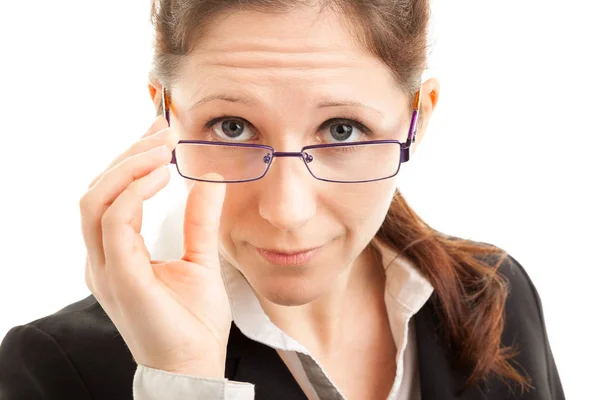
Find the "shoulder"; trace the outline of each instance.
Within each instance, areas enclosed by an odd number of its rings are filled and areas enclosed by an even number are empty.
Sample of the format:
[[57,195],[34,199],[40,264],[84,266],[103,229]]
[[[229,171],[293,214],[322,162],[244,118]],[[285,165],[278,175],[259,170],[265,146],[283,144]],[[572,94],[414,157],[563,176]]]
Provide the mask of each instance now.
[[516,352],[513,365],[531,379],[535,392],[546,393],[543,398],[554,399],[563,399],[564,395],[557,369],[548,339],[542,303],[536,287],[523,265],[511,255],[507,253],[505,258],[498,268],[497,273],[504,278],[508,286],[508,293],[505,304],[504,315],[504,328],[501,341],[503,346],[512,347]]
[[499,267],[497,273],[504,278],[508,286],[508,294],[505,307],[506,319],[509,321],[525,319],[529,321],[532,327],[536,327],[540,329],[545,329],[541,300],[537,290],[533,282],[523,266],[512,256],[512,255],[507,254],[505,259]]
[[[512,255],[504,249],[489,243],[464,239],[452,236],[443,235],[447,238],[464,242],[469,247],[482,247],[495,249],[494,255],[490,254],[474,252],[474,257],[483,264],[495,269],[495,273],[506,283],[507,292],[504,307],[503,329],[501,337],[501,346],[511,348],[516,355],[511,362],[519,373],[529,378],[533,388],[526,395],[518,398],[529,399],[560,400],[565,399],[561,383],[548,338],[544,317],[542,302],[535,285],[523,265]],[[488,382],[491,389],[502,392],[506,387],[502,381],[493,379]],[[492,285],[489,290],[497,290],[498,286]]]
[[[503,338],[503,342],[507,345],[518,339],[519,341],[526,340],[529,336],[534,336],[538,339],[547,337],[542,303],[537,289],[523,265],[507,252],[505,257],[496,272],[506,281],[508,292],[505,305],[505,326]],[[537,344],[541,341],[537,340]]]
[[497,267],[496,272],[506,283],[508,291],[505,307],[505,328],[511,328],[515,324],[528,321],[526,328],[535,329],[539,331],[545,331],[545,325],[543,315],[541,299],[534,284],[523,265],[512,256],[509,252],[490,243],[467,240],[451,237],[452,239],[461,240],[478,247],[490,247],[496,249],[496,254],[490,255],[475,255],[476,259],[491,268]]
[[53,314],[24,325],[15,327],[9,331],[0,346],[0,397],[9,399],[18,398],[76,398],[80,399],[90,398],[92,393],[99,398],[124,398],[131,393],[131,385],[136,365],[126,345],[115,327],[93,296],[72,304]]

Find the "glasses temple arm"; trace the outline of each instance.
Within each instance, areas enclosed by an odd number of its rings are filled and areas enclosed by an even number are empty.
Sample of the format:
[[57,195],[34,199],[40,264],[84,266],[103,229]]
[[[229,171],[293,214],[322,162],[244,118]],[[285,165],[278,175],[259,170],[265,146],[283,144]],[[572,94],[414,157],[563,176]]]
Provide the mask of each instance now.
[[417,128],[418,122],[419,113],[421,102],[421,89],[416,94],[415,100],[413,106],[413,111],[412,116],[411,123],[406,144],[408,147],[416,141]]
[[[163,84],[162,93],[162,110],[163,116],[166,120],[169,126],[170,126],[170,98],[167,93],[165,86]],[[175,149],[172,152],[172,158],[170,163],[177,165]]]
[[170,127],[170,99],[167,92],[163,84],[162,93],[162,109],[163,117],[166,119]]

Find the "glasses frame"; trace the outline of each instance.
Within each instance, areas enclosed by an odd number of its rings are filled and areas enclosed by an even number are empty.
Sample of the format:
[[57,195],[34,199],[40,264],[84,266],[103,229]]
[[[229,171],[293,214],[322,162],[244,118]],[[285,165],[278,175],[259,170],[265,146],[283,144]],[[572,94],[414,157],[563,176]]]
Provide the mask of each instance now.
[[[245,180],[227,181],[217,181],[205,180],[186,176],[181,171],[177,162],[176,153],[174,149],[172,152],[172,158],[170,163],[175,165],[179,174],[184,178],[197,181],[221,183],[243,183],[256,181],[262,179],[268,172],[275,158],[280,157],[286,158],[291,157],[298,157],[302,159],[305,166],[313,178],[321,181],[333,183],[366,183],[379,181],[389,179],[397,175],[399,172],[401,164],[409,161],[411,154],[411,146],[416,140],[418,120],[421,101],[421,89],[416,94],[408,137],[406,142],[401,142],[397,140],[379,140],[345,143],[335,143],[304,146],[300,152],[276,152],[273,147],[265,145],[241,143],[222,142],[195,140],[180,140],[177,144],[192,144],[255,148],[267,150],[271,155],[270,159],[263,174],[259,177]],[[317,177],[312,171],[308,165],[312,160],[307,159],[311,156],[305,152],[312,149],[371,145],[376,144],[396,144],[400,146],[400,159],[397,167],[394,173],[385,177],[370,180],[348,181],[329,180]],[[162,91],[162,103],[163,115],[170,127],[170,117],[172,106],[170,97],[164,85]]]

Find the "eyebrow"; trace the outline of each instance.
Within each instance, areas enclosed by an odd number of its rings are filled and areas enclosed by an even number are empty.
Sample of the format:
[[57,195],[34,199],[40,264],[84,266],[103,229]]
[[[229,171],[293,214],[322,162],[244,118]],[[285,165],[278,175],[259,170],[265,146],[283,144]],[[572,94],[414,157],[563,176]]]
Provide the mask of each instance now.
[[[199,105],[208,103],[217,100],[233,103],[243,104],[251,106],[257,103],[253,98],[243,96],[239,97],[223,94],[212,94],[196,102],[190,107],[190,111]],[[346,106],[363,108],[371,110],[383,115],[383,112],[359,102],[351,100],[343,100],[339,101],[324,101],[317,104],[317,108],[325,108]]]

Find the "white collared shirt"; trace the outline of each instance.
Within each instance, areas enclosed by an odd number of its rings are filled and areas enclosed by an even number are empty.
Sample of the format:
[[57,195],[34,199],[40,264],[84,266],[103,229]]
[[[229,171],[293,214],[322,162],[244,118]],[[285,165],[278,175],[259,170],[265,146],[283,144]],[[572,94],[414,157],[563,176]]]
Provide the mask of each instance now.
[[[373,245],[381,252],[386,277],[385,290],[385,303],[392,333],[397,349],[396,376],[387,400],[421,400],[414,328],[411,319],[423,306],[431,296],[433,289],[429,281],[407,260],[374,240]],[[234,322],[241,332],[250,339],[259,342],[276,350],[304,392],[310,400],[341,400],[345,398],[324,370],[303,345],[287,335],[272,322],[263,310],[250,285],[239,271],[230,265],[224,264],[222,268],[224,281],[228,292]],[[170,373],[139,365],[134,376],[133,391],[135,400],[158,400],[173,399],[182,400],[203,399],[226,400],[254,400],[254,386],[249,383],[231,381],[226,379],[202,378]],[[179,258],[177,253],[163,248],[157,259]],[[173,249],[178,248],[177,243],[173,244],[173,236],[169,235],[169,241]]]

